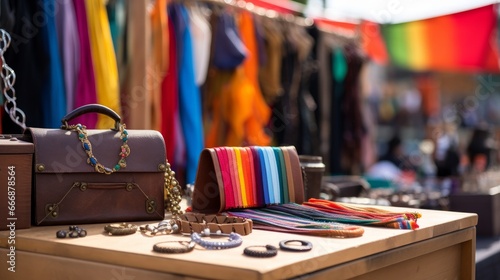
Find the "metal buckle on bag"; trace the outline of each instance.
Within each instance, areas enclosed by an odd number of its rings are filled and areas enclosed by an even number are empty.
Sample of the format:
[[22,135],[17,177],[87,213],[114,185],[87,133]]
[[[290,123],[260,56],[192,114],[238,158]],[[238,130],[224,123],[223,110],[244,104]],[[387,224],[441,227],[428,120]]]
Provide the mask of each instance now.
[[47,204],[45,207],[46,216],[50,215],[54,218],[56,218],[58,215],[58,204]]
[[156,209],[156,205],[155,201],[151,199],[147,199],[146,202],[146,211],[149,215],[150,214],[154,213]]

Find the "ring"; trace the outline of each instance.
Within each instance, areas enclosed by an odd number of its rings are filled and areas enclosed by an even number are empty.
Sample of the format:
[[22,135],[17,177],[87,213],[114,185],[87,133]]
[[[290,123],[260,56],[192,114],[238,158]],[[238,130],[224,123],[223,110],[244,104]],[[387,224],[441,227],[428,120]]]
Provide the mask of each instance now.
[[[196,244],[195,242],[189,241],[164,241],[166,242],[155,243],[153,247],[153,251],[160,253],[186,253],[192,251]],[[182,245],[182,247],[174,246],[169,247],[167,246],[161,246],[161,244],[165,244],[168,243],[177,243],[181,245]]]
[[[301,251],[299,252],[309,251],[311,250],[313,246],[311,242],[303,240],[284,240],[279,242],[280,249],[287,251]],[[298,242],[302,244],[299,246],[295,246],[297,245],[291,246],[287,244],[291,243],[294,242]]]
[[[269,245],[265,245],[267,246],[250,246],[245,248],[244,250],[244,254],[248,256],[261,258],[272,257],[277,255],[277,249],[275,246]],[[265,250],[256,250],[252,248],[265,248]]]
[[132,224],[122,223],[120,224],[109,224],[104,227],[104,230],[110,235],[127,235],[134,234],[137,230],[137,226]]

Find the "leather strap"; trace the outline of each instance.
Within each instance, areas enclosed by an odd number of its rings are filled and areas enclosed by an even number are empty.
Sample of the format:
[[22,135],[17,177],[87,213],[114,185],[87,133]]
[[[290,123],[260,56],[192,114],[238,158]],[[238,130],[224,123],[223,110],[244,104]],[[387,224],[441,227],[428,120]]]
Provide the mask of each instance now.
[[221,215],[208,215],[197,213],[187,213],[179,216],[177,223],[181,233],[190,234],[194,232],[198,233],[203,232],[204,229],[209,228],[210,232],[214,233],[220,230],[221,233],[227,234],[234,232],[243,235],[247,235],[251,233],[253,228],[253,221],[250,219]]
[[286,169],[287,171],[287,180],[288,184],[289,196],[290,202],[294,202],[295,200],[295,195],[294,191],[295,191],[293,178],[292,171],[292,167],[290,161],[290,157],[288,153],[284,147],[279,148],[282,149],[285,162]]
[[295,199],[296,200],[292,201],[298,204],[302,204],[304,201],[304,189],[303,182],[302,169],[300,165],[300,161],[297,153],[295,147],[291,146],[284,147],[284,148],[288,153],[290,158],[291,168],[293,170],[292,175],[294,182],[293,186],[294,188]]

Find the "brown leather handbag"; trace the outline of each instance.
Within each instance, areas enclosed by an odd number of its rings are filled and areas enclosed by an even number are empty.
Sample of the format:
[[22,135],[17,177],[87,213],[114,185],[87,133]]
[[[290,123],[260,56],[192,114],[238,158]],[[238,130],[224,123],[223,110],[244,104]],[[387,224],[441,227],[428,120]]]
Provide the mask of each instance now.
[[[151,220],[163,220],[165,211],[164,199],[165,189],[165,173],[169,167],[166,158],[166,151],[163,137],[159,132],[151,130],[127,130],[119,115],[107,107],[95,103],[78,108],[63,118],[61,129],[28,128],[24,134],[34,142],[34,148],[33,217],[35,225],[73,224]],[[87,129],[82,125],[68,125],[71,120],[85,113],[101,113],[115,120],[115,128],[105,130]]]

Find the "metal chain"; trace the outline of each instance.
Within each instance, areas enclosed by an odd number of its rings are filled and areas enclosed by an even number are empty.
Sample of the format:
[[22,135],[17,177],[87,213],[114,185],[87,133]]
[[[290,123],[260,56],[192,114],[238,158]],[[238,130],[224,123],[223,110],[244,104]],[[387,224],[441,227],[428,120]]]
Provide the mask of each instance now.
[[4,55],[11,42],[11,37],[5,30],[1,29],[0,30],[1,35],[0,40],[0,57],[2,64],[2,68],[0,72],[1,79],[2,84],[0,84],[3,94],[5,98],[4,105],[5,110],[13,122],[20,126],[23,130],[26,129],[26,115],[21,109],[17,108],[16,97],[14,86],[16,80],[16,76],[14,70],[8,66],[5,60]]

